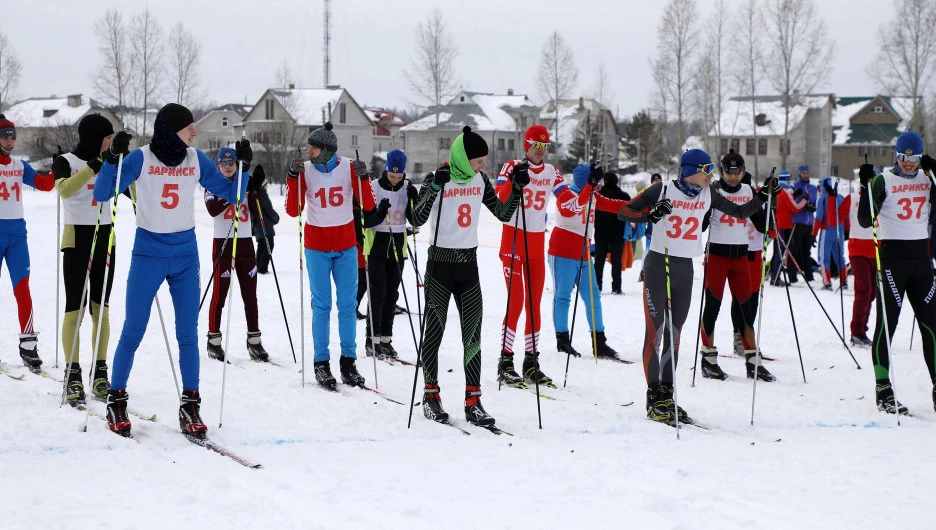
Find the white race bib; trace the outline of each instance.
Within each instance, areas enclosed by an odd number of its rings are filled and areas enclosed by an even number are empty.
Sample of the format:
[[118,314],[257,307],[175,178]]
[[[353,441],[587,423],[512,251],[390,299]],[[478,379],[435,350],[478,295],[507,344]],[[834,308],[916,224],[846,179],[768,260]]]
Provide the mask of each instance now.
[[196,185],[200,178],[200,170],[196,148],[188,148],[185,159],[175,167],[166,166],[151,152],[150,145],[140,147],[144,158],[140,175],[136,182],[137,200],[137,226],[154,233],[173,233],[182,232],[194,228],[194,194]]
[[[405,231],[406,224],[407,192],[407,187],[413,184],[407,183],[396,191],[392,191],[384,189],[378,183],[373,186],[374,197],[377,205],[385,198],[390,201],[390,208],[385,219],[379,224],[373,227],[372,230],[385,233],[390,232],[397,233],[401,233]],[[389,227],[387,221],[389,220]]]
[[[711,242],[716,244],[737,245],[744,245],[749,244],[748,225],[754,226],[748,219],[738,219],[713,208],[710,221]],[[723,189],[718,189],[717,193],[721,194],[726,200],[738,204],[744,204],[751,201],[754,195],[750,186],[742,184],[737,192],[731,193]]]
[[22,219],[24,216],[22,201],[24,165],[20,159],[11,158],[11,163],[4,165],[0,165],[0,219]]
[[[431,241],[437,241],[436,245],[441,248],[474,248],[478,246],[478,239],[477,234],[478,224],[477,220],[483,206],[484,183],[480,172],[476,172],[472,180],[465,184],[459,184],[453,181],[448,182],[434,201],[430,215],[431,229]],[[438,211],[441,204],[442,210],[440,215]],[[437,215],[440,223],[436,226]]]
[[[85,183],[83,187],[75,192],[71,197],[62,199],[64,214],[64,223],[72,225],[95,225],[98,221],[98,216],[100,204],[93,199],[93,191],[97,176],[96,174]],[[62,155],[69,163],[72,176],[87,166],[87,162],[79,158],[72,153]],[[103,206],[105,215],[100,215],[100,225],[107,225],[111,224],[110,205],[110,199]]]
[[883,174],[886,186],[886,198],[877,217],[880,229],[880,238],[886,240],[914,240],[929,239],[928,227],[930,214],[930,179],[920,170],[915,178],[907,178],[896,175],[888,171]]
[[305,162],[304,174],[306,187],[305,206],[306,221],[308,225],[323,227],[343,226],[353,221],[353,197],[351,169],[350,160],[342,157],[336,167],[330,173],[320,173],[310,161]]
[[654,236],[651,240],[651,250],[663,254],[668,245],[669,256],[691,258],[701,255],[704,250],[704,239],[702,235],[702,220],[706,212],[711,206],[711,192],[709,186],[705,186],[697,197],[690,197],[678,189],[672,181],[663,187],[664,192],[672,204],[672,213],[657,223],[654,229]]

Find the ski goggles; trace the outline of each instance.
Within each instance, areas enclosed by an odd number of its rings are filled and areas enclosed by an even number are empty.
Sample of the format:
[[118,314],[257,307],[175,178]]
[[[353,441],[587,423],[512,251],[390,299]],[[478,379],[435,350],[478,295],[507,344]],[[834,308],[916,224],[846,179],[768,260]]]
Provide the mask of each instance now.
[[706,175],[712,175],[714,171],[715,167],[714,163],[706,163],[708,164],[704,164],[697,166],[698,170],[705,174]]
[[744,170],[743,166],[739,167],[733,168],[723,168],[723,172],[726,174],[732,175],[736,175],[743,174]]
[[528,142],[529,146],[529,148],[536,149],[541,149],[548,150],[551,144],[548,142]]
[[220,166],[229,167],[233,166],[237,163],[236,162],[231,160],[226,160],[219,163]]
[[913,155],[902,153],[897,153],[896,158],[898,162],[907,162],[918,163],[921,161],[922,155]]

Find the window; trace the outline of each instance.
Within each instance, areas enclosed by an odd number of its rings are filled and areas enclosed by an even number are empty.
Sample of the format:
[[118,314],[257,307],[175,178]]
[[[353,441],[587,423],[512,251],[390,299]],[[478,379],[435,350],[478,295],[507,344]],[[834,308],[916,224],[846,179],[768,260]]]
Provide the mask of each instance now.
[[451,138],[445,137],[440,137],[439,140],[439,149],[443,150],[450,149],[451,147],[451,142],[452,142]]
[[221,120],[221,127],[223,128],[227,128],[229,125],[228,119],[225,115]]
[[768,155],[768,142],[766,138],[762,138],[758,140],[758,155]]
[[879,105],[875,105],[871,110],[870,112],[875,114],[884,113],[884,111],[883,106]]
[[740,150],[740,140],[738,139],[731,139],[731,149],[733,149],[736,153],[741,151]]
[[869,155],[869,148],[866,146],[859,146],[858,148],[858,152],[859,156],[862,156]]
[[516,146],[515,141],[514,139],[508,139],[507,143],[509,152],[510,151],[514,151]]
[[421,175],[423,172],[423,163],[419,162],[415,162],[417,163],[414,163],[414,171],[416,175]]
[[274,120],[274,101],[271,99],[265,101],[265,119],[270,120]]
[[745,154],[748,155],[753,155],[755,152],[755,141],[753,138],[749,138],[747,139],[746,140],[746,150]]
[[359,135],[357,134],[352,134],[351,137],[350,141],[351,145],[352,148],[356,148],[359,147]]
[[720,152],[725,153],[727,153],[728,149],[728,140],[725,138],[721,138],[720,141]]
[[884,155],[884,146],[882,145],[876,145],[874,148],[874,156],[875,156],[879,157]]
[[505,139],[503,138],[499,138],[497,142],[497,146],[498,150],[504,150],[505,148]]
[[340,103],[339,106],[339,123],[343,124],[346,123],[346,104],[344,103]]
[[836,177],[840,176],[839,175],[838,165],[833,165],[831,168],[831,175]]
[[823,167],[826,165],[827,161],[827,154],[822,152],[820,162],[820,166]]

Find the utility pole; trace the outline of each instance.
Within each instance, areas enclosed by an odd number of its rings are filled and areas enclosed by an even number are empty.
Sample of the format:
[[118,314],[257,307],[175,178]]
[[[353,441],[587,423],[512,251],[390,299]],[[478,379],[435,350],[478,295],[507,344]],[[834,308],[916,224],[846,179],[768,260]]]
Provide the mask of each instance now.
[[331,0],[324,0],[324,26],[323,30],[324,40],[324,45],[323,49],[324,53],[324,60],[323,62],[324,74],[323,78],[326,89],[330,84],[330,28]]

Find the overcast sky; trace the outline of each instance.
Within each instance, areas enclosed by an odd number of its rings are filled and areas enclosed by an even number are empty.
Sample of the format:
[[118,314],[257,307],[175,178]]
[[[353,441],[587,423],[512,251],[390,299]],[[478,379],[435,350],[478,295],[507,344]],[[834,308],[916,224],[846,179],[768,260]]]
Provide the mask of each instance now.
[[[579,73],[576,95],[590,94],[599,64],[605,63],[614,93],[612,111],[626,117],[649,105],[652,85],[647,59],[656,49],[658,22],[665,2],[661,0],[543,0],[527,1],[483,0],[452,1],[424,0],[333,0],[332,5],[332,83],[344,86],[361,105],[403,107],[417,101],[406,80],[414,58],[415,28],[432,8],[440,5],[460,53],[457,59],[457,77],[467,89],[504,94],[508,87],[541,101],[535,81],[541,48],[552,29],[558,29],[573,50]],[[272,86],[278,66],[287,61],[299,87],[320,87],[323,83],[323,0],[209,0],[109,1],[40,0],[11,2],[4,10],[0,30],[7,35],[24,67],[16,98],[83,93],[96,97],[89,78],[92,71],[105,75],[93,27],[109,7],[119,8],[127,17],[148,6],[163,26],[164,34],[178,21],[183,21],[202,43],[200,75],[209,101],[254,103],[266,88]],[[890,0],[820,0],[816,2],[838,51],[826,84],[820,90],[846,96],[874,94],[877,89],[864,70],[877,51],[875,29],[892,16]],[[701,17],[693,30],[705,33],[704,15],[710,14],[715,0],[698,0]],[[729,0],[729,5],[740,5],[740,0]]]

